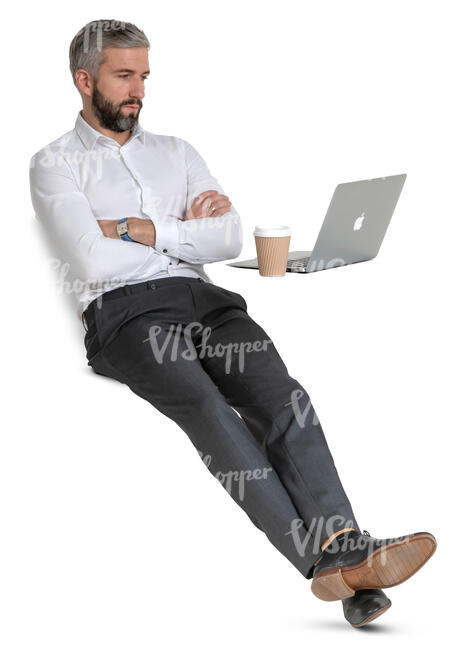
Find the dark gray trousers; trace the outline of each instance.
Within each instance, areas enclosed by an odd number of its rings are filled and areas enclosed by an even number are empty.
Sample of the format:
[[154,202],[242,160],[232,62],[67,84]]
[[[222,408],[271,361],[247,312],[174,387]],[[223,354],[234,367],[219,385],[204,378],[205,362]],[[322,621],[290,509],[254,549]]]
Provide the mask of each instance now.
[[241,295],[200,279],[183,276],[145,282],[108,291],[91,303],[82,315],[87,329],[85,340],[88,363],[95,372],[125,383],[134,393],[146,400],[185,431],[208,468],[256,526],[262,530],[271,542],[306,578],[311,578],[313,565],[320,554],[320,544],[332,533],[349,526],[360,530],[340,480],[322,429],[305,389],[291,376],[269,336],[247,313],[247,304]]

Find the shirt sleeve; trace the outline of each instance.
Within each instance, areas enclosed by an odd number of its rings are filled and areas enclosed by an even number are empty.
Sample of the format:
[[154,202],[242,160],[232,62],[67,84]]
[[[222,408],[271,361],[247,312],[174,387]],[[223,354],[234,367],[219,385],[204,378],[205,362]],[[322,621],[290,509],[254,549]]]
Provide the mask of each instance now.
[[29,175],[31,198],[36,216],[43,225],[61,262],[68,264],[71,275],[83,283],[114,283],[125,281],[134,276],[152,254],[152,248],[138,243],[105,237],[99,226],[86,196],[79,188],[65,159],[61,158],[60,164],[46,165],[46,157],[41,150],[31,157]]
[[[173,219],[169,216],[153,220],[156,231],[155,249],[160,253],[172,256],[193,264],[205,264],[235,258],[240,254],[243,242],[242,226],[240,216],[232,205],[230,210],[222,216],[187,220]],[[185,212],[187,212],[198,195],[208,190],[217,190],[221,195],[226,193],[211,174],[204,160],[195,148],[185,140],[180,139],[183,145],[187,179],[187,195]]]

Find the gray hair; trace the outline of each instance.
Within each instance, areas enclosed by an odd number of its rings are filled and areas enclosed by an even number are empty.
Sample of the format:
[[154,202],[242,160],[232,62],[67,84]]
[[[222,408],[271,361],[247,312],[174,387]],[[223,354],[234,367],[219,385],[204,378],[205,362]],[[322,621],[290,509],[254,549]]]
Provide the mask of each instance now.
[[69,49],[69,61],[73,82],[78,89],[75,76],[77,69],[84,68],[93,78],[97,83],[100,67],[105,60],[103,50],[110,47],[128,48],[137,47],[143,47],[150,48],[150,44],[144,32],[131,23],[113,20],[96,20],[90,22],[78,31],[71,43]]

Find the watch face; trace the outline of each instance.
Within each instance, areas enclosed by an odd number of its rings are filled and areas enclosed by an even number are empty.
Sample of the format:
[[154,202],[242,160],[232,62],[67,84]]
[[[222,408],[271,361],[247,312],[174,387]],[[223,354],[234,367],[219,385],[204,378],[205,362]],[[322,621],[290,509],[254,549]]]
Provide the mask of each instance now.
[[127,234],[127,223],[126,221],[122,223],[117,225],[118,234],[120,235]]

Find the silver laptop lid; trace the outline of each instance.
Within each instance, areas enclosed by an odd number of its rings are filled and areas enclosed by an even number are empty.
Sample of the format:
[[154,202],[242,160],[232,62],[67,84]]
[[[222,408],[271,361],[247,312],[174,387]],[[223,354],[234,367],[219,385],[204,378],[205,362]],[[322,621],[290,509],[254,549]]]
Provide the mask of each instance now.
[[389,224],[404,184],[407,174],[402,174],[340,184],[336,187],[321,229],[307,266],[307,273],[372,259],[377,255]]

